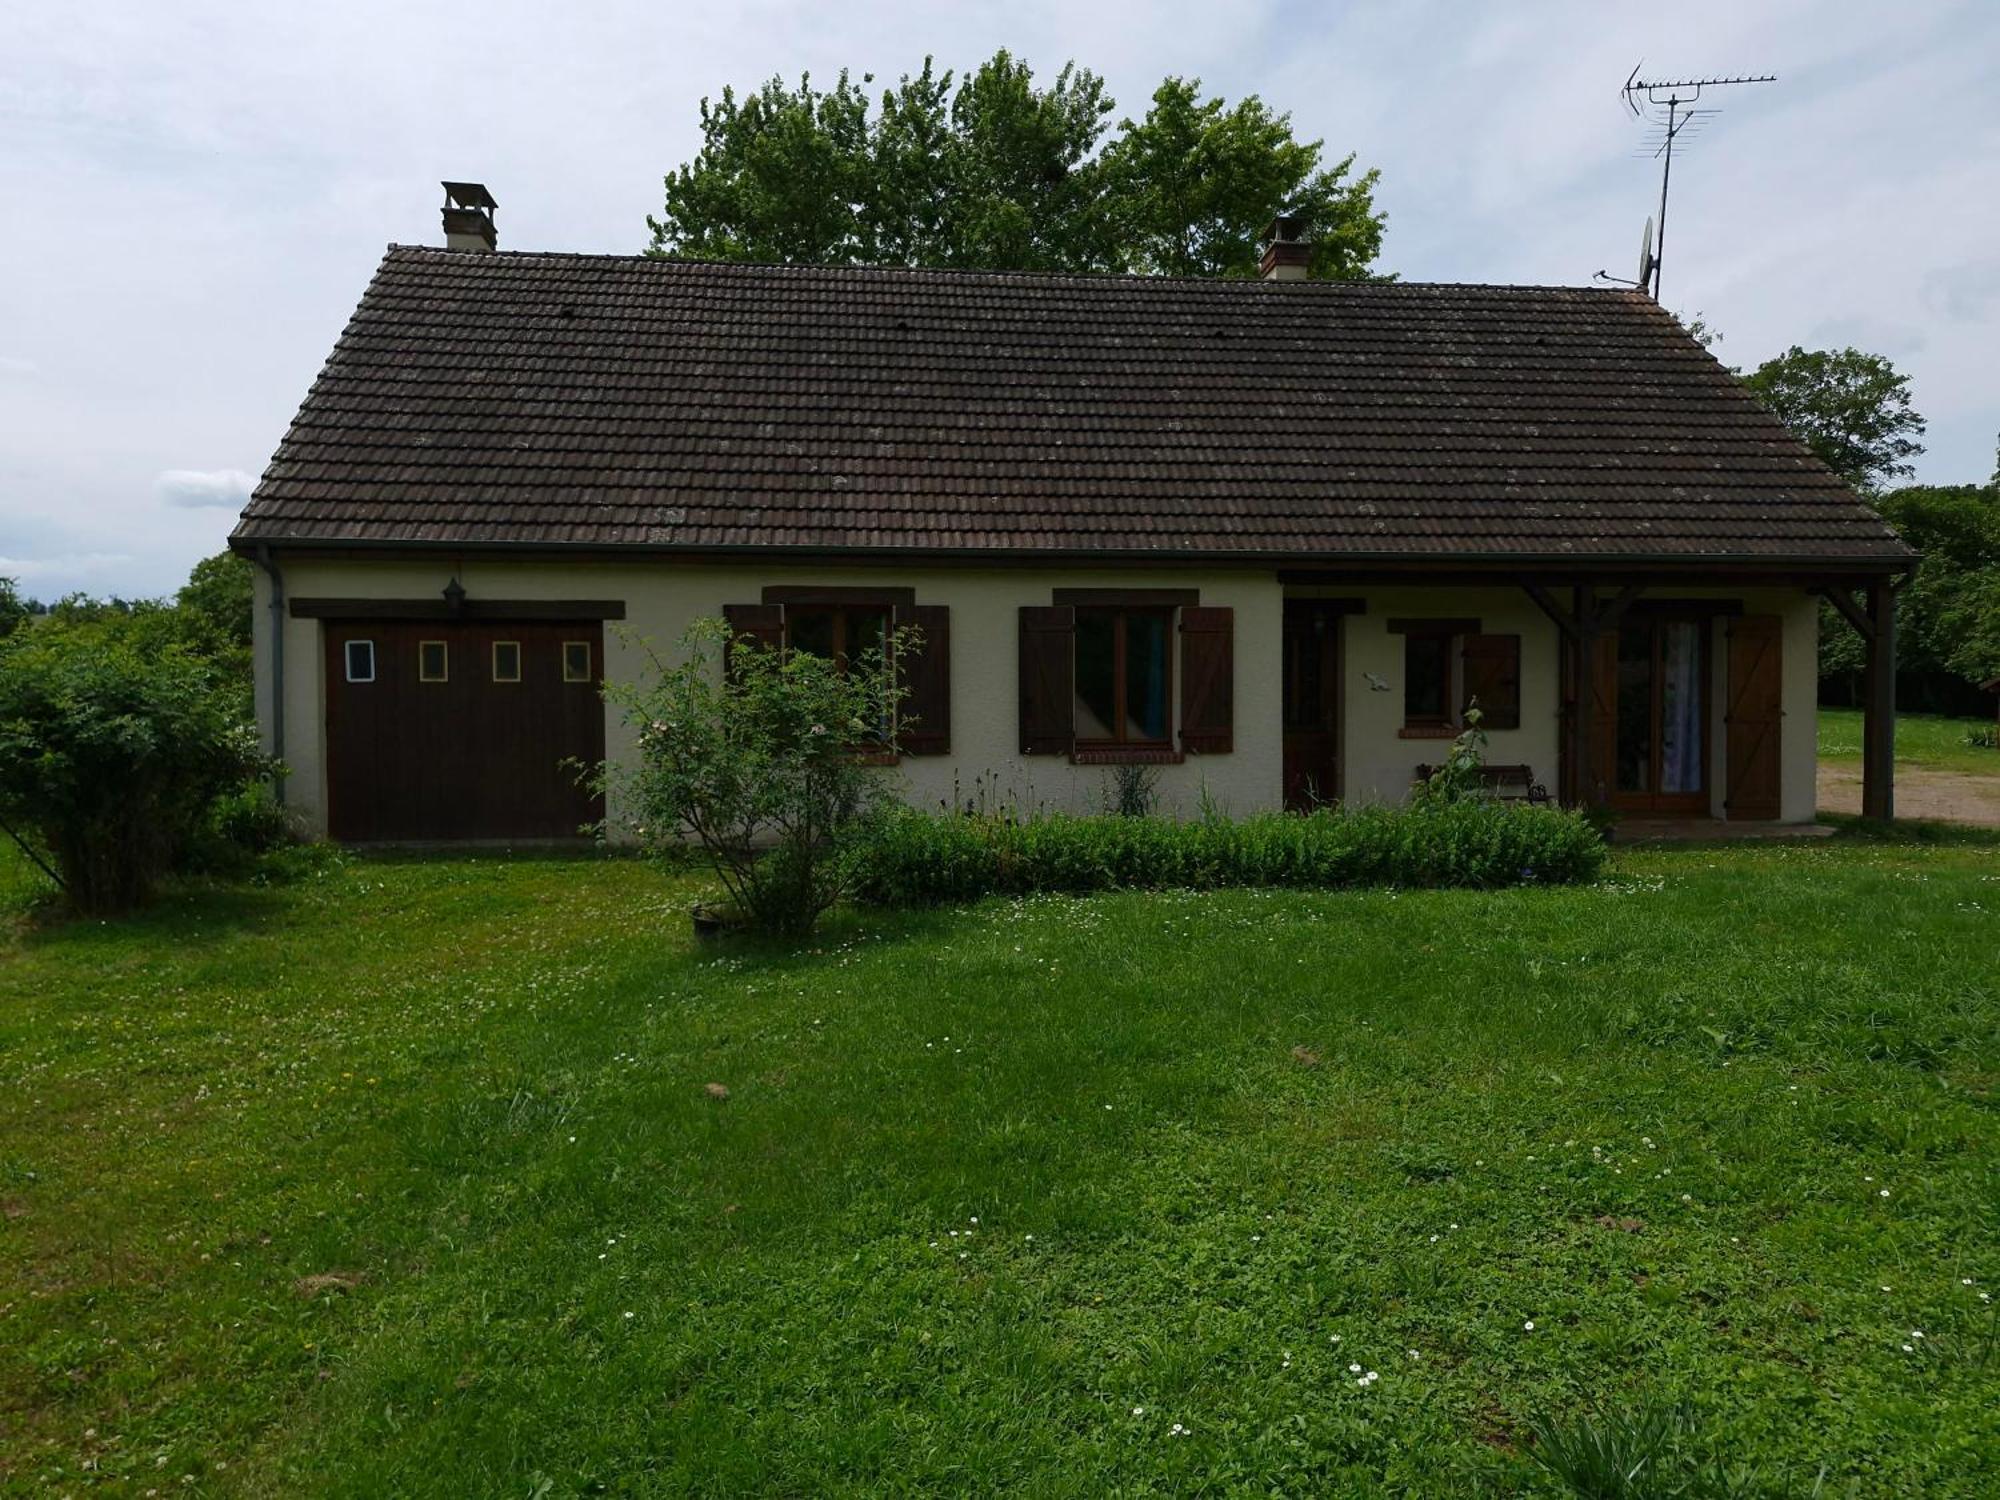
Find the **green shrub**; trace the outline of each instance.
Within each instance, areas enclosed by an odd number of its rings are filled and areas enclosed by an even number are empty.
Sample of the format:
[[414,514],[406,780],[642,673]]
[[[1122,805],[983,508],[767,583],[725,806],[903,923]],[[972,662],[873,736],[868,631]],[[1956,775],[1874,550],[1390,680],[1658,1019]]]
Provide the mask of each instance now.
[[897,657],[914,632],[890,631],[884,649],[841,665],[803,651],[765,649],[746,637],[732,641],[725,621],[704,618],[689,627],[678,665],[660,664],[656,683],[610,690],[638,731],[638,765],[600,768],[597,782],[621,790],[635,834],[649,852],[677,861],[691,844],[703,852],[745,922],[761,930],[787,934],[805,933],[843,895],[852,876],[855,841],[883,804],[884,787],[868,763],[884,751],[904,689],[898,684]]
[[0,649],[0,820],[50,865],[70,904],[86,913],[120,910],[145,900],[161,876],[182,864],[219,801],[244,791],[273,768],[240,715],[241,696],[215,667],[176,645],[148,648],[118,634],[53,624],[15,633]]
[[1025,819],[897,811],[880,820],[860,849],[854,880],[855,898],[872,904],[900,906],[952,903],[992,894],[1238,886],[1347,887],[1491,887],[1584,882],[1600,874],[1606,853],[1602,837],[1580,814],[1479,798],[1411,806],[1180,822],[1157,818],[1054,814]]

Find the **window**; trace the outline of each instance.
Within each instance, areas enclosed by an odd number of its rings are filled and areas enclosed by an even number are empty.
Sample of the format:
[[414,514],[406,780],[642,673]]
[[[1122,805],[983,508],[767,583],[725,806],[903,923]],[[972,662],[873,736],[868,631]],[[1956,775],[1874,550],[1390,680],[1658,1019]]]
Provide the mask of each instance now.
[[796,603],[784,606],[785,639],[789,647],[825,658],[842,666],[882,652],[891,612],[888,605],[863,603],[819,604]]
[[572,683],[592,681],[592,647],[589,641],[564,641],[562,649],[563,681]]
[[1076,612],[1074,657],[1075,739],[1079,745],[1168,745],[1172,713],[1170,669],[1173,613],[1170,608],[1079,608]]
[[448,680],[448,650],[446,642],[439,640],[428,640],[419,642],[419,681],[430,683],[440,683]]
[[492,645],[492,678],[497,683],[517,683],[521,681],[521,643],[517,641],[494,641]]
[[1405,636],[1404,666],[1405,728],[1414,730],[1451,728],[1452,674],[1455,637],[1447,633],[1412,633]]
[[372,683],[375,679],[375,659],[374,644],[372,640],[349,640],[345,646],[345,679],[351,683]]
[[1400,733],[1404,738],[1450,738],[1464,727],[1466,710],[1477,705],[1485,730],[1510,730],[1520,727],[1520,637],[1515,634],[1484,634],[1477,619],[1389,620],[1389,631],[1403,636],[1404,725]]

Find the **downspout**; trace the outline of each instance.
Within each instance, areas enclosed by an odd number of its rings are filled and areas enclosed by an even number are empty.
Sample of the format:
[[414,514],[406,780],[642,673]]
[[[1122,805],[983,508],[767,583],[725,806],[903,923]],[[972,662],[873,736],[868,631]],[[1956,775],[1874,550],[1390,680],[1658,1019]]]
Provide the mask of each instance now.
[[[270,579],[271,659],[272,708],[272,754],[281,763],[285,755],[285,697],[284,686],[285,592],[282,572],[274,562],[268,545],[259,545],[254,558]],[[285,802],[285,777],[281,774],[272,778],[274,797],[281,807]]]

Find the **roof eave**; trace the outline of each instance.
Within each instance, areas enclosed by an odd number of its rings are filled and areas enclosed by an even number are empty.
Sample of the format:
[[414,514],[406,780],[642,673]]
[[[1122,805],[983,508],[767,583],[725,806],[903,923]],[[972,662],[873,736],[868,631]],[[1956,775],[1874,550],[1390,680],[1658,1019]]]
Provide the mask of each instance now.
[[1916,566],[1919,555],[1904,546],[1876,555],[1716,553],[1578,553],[1363,551],[1333,552],[1296,548],[1220,552],[1165,549],[881,547],[792,546],[757,543],[731,545],[290,537],[237,534],[228,539],[231,550],[248,553],[260,550],[338,554],[395,552],[525,558],[535,556],[732,560],[750,558],[789,562],[914,562],[1022,564],[1137,563],[1184,566],[1308,569],[1537,569],[1584,574],[1649,569],[1684,573],[1715,568],[1881,575],[1908,572]]

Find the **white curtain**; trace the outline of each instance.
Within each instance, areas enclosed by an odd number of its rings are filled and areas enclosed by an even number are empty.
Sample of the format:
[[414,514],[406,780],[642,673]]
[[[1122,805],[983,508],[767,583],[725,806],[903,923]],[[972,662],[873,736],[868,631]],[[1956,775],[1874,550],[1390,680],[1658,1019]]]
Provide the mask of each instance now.
[[1667,793],[1699,793],[1703,783],[1703,684],[1701,680],[1700,625],[1690,622],[1675,622],[1663,626],[1661,645],[1662,743],[1661,748],[1661,791]]

